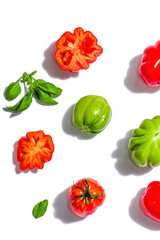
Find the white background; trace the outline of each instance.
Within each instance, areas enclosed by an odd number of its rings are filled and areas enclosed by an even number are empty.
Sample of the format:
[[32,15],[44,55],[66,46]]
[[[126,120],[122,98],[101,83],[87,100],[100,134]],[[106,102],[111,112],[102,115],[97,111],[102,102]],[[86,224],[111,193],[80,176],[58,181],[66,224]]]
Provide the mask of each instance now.
[[[96,240],[101,238],[106,239],[138,239],[142,237],[146,240],[159,240],[160,224],[147,217],[143,212],[140,206],[140,198],[143,191],[151,181],[160,180],[160,167],[152,169],[148,168],[139,168],[132,163],[127,147],[133,129],[138,127],[145,118],[151,118],[160,113],[160,89],[149,87],[143,83],[138,74],[138,69],[142,52],[147,46],[155,44],[160,38],[159,0],[155,1],[139,0],[132,1],[122,0],[77,1],[73,0],[63,1],[44,0],[10,1],[1,1],[0,8],[0,98],[0,117],[1,121],[0,130],[0,190],[1,194],[0,201],[0,218],[1,222],[0,239],[6,240],[11,239],[48,239],[89,239]],[[99,56],[96,62],[91,64],[89,70],[82,70],[77,74],[61,70],[54,60],[55,42],[65,31],[72,31],[77,27],[82,27],[85,31],[89,30],[98,38],[98,42],[103,48],[103,54]],[[56,99],[60,103],[55,106],[41,106],[34,100],[29,109],[17,115],[4,111],[5,106],[15,104],[20,98],[9,103],[4,97],[4,90],[12,81],[16,81],[25,71],[29,73],[37,69],[35,77],[44,79],[63,89],[62,95]],[[81,98],[89,94],[101,95],[106,98],[112,108],[113,115],[110,123],[104,131],[95,137],[88,136],[78,131],[71,123],[73,105]],[[44,170],[20,172],[16,157],[17,140],[28,132],[40,130],[52,136],[55,146],[55,150],[52,160],[44,165]],[[97,180],[105,188],[106,199],[103,205],[92,215],[84,219],[79,218],[70,212],[68,198],[69,188],[73,182],[84,177],[90,177]],[[34,205],[44,199],[49,199],[49,205],[46,213],[42,218],[34,219],[32,215],[32,209]]]

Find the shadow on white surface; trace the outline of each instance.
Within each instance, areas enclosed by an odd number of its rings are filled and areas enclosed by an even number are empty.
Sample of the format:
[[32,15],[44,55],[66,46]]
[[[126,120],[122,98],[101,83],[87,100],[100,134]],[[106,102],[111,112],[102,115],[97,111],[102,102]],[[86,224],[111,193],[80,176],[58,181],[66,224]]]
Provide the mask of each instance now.
[[44,60],[42,64],[43,68],[45,69],[49,76],[53,77],[54,78],[58,78],[62,80],[67,79],[72,77],[76,77],[80,74],[77,72],[72,72],[68,70],[65,70],[61,69],[59,65],[56,61],[54,57],[54,54],[56,50],[56,42],[54,42],[45,50],[44,55]]
[[14,145],[13,158],[13,163],[15,166],[15,171],[18,175],[19,173],[20,175],[21,171],[19,167],[19,162],[17,160],[17,154],[18,140]]
[[74,137],[76,137],[81,140],[87,140],[92,138],[96,136],[97,135],[91,134],[87,134],[84,132],[79,131],[78,128],[76,128],[73,124],[72,120],[73,110],[75,105],[74,104],[70,106],[65,113],[62,120],[62,126],[63,130],[65,133]]
[[70,188],[67,188],[67,189],[60,193],[56,198],[53,204],[53,208],[54,210],[53,214],[55,218],[60,220],[64,223],[67,224],[75,222],[81,221],[85,218],[81,218],[75,215],[70,209],[69,196],[69,192]]
[[23,113],[24,112],[17,112],[19,113],[13,112],[4,107],[3,110],[6,112],[10,113],[9,119],[10,118],[15,117]]
[[120,174],[123,175],[131,175],[129,174],[138,175],[142,175],[147,173],[153,169],[149,167],[140,167],[136,166],[136,164],[132,161],[131,157],[131,153],[128,149],[128,146],[129,140],[132,136],[132,134],[133,130],[130,130],[123,139],[120,139],[117,143],[117,147],[113,152],[111,157],[116,159],[115,167]]
[[157,222],[147,216],[144,212],[141,206],[141,196],[145,189],[146,188],[141,188],[143,189],[139,190],[137,194],[132,200],[129,207],[129,214],[132,220],[143,227],[148,229],[151,230],[156,231],[160,231],[160,223]]
[[126,75],[125,80],[124,78],[124,83],[128,90],[129,90],[134,93],[145,93],[143,92],[149,93],[153,93],[159,90],[160,90],[160,88],[158,87],[150,87],[145,83],[144,82],[141,78],[139,74],[140,60],[141,62],[142,55],[138,55],[131,60],[129,64],[129,68]]
[[20,170],[19,163],[17,160],[17,154],[18,140],[14,145],[14,149],[13,153],[12,157],[13,155],[13,163],[15,166],[15,170],[16,174],[19,174],[23,172],[24,173],[28,173],[29,171],[33,173],[37,173],[38,169],[39,168],[35,168],[31,170],[29,169],[23,170],[25,171]]

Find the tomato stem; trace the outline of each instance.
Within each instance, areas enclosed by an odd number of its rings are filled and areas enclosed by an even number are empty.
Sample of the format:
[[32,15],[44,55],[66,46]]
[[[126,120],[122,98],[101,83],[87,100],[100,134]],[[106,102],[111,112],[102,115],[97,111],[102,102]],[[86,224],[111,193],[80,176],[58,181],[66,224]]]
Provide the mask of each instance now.
[[85,192],[83,188],[79,186],[75,185],[73,185],[77,188],[80,188],[82,191],[84,195],[85,193]]
[[75,196],[72,200],[72,201],[77,198],[82,197],[84,196],[82,195],[80,196]]
[[89,205],[89,201],[87,196],[85,199],[86,199],[86,204]]
[[84,200],[85,199],[86,200],[86,204],[89,205],[90,203],[89,202],[89,198],[94,199],[96,199],[100,197],[104,192],[103,190],[102,193],[98,194],[94,196],[93,197],[91,193],[89,193],[89,185],[87,180],[83,180],[86,184],[86,191],[83,191],[85,190],[81,187],[76,185],[73,185],[77,188],[80,188],[82,190],[83,194],[79,196],[75,196],[72,200],[72,201],[77,198],[82,198],[84,199],[80,202],[81,204]]

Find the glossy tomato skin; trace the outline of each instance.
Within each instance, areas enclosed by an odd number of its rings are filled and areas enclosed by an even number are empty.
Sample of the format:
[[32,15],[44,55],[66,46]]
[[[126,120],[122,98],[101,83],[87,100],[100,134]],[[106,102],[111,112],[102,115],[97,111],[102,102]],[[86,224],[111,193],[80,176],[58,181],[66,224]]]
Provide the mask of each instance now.
[[40,131],[26,133],[26,137],[24,137],[20,138],[18,142],[17,153],[17,160],[20,164],[20,168],[22,171],[28,168],[30,169],[34,169],[32,168],[36,167],[40,169],[43,169],[44,165],[44,163],[50,161],[52,157],[52,155],[54,151],[54,144],[51,136],[49,135],[45,135],[43,131],[40,130]]
[[131,155],[132,159],[138,167],[144,167],[148,166],[152,167],[156,167],[160,165],[160,116],[157,115],[151,119],[147,119],[143,120],[139,127],[139,128],[134,129],[132,136],[129,141],[128,148],[131,152]]
[[[72,185],[70,189],[70,197],[69,195],[70,201],[70,207],[73,213],[78,216],[81,217],[85,217],[94,213],[98,207],[102,205],[106,197],[103,187],[99,185],[97,181],[93,179],[89,178],[83,178],[85,179],[78,180],[76,184]],[[90,193],[85,195],[89,196],[89,195],[91,196],[86,198],[83,194],[87,192],[87,187],[86,180],[88,184],[88,191]],[[93,198],[90,197],[92,196]]]
[[95,134],[95,135],[100,133],[106,128],[110,121],[112,116],[112,110],[109,104],[105,98],[101,96],[93,95],[88,95],[79,99],[79,100],[75,105],[73,112],[72,120],[75,127],[76,127],[81,131],[86,133],[87,134]]
[[148,185],[146,189],[143,193],[141,198],[141,202],[142,208],[147,215],[151,218],[159,222],[160,222],[160,182],[158,181],[153,181]]
[[142,57],[139,69],[139,74],[142,79],[145,83],[151,87],[155,87],[160,86],[160,41],[156,41],[155,45],[147,47],[144,51]]

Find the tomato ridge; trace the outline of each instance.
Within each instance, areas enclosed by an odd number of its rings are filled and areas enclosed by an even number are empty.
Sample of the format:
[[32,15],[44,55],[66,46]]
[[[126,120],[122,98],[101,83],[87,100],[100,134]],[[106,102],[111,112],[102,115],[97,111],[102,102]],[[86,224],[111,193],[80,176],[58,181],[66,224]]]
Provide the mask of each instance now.
[[[89,185],[87,180],[81,180],[86,183],[86,186],[87,188],[85,192],[84,189],[81,187],[74,184],[74,185],[76,188],[80,188],[82,190],[83,194],[79,196],[74,196],[76,197],[72,198],[72,203],[74,199],[79,198],[83,198],[83,200],[76,205],[78,205],[84,201],[85,200],[86,200],[86,204],[89,205],[90,203],[89,204],[89,199],[87,198],[95,199],[99,198],[104,192],[104,190],[102,191],[103,192],[94,196],[93,197],[91,193],[89,193]],[[72,204],[73,206],[73,203]]]

